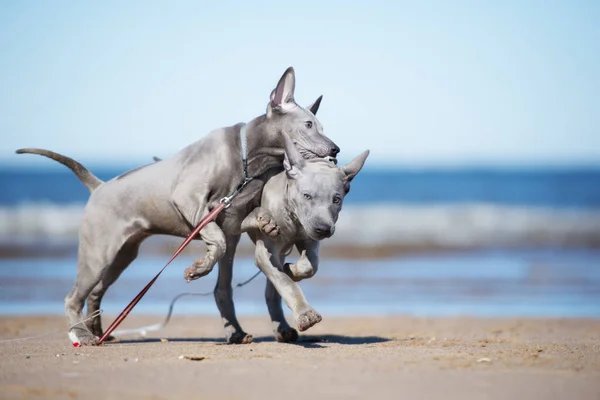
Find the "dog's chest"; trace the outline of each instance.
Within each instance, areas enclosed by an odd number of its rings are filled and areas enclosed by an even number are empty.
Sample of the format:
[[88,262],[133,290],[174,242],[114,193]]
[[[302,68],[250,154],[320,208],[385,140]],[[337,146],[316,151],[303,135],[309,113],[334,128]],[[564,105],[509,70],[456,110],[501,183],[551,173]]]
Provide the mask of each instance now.
[[309,237],[304,229],[300,223],[296,221],[286,218],[282,219],[277,219],[276,221],[280,233],[275,241],[278,248],[283,249],[287,249],[294,245],[295,243],[309,239]]
[[246,217],[260,204],[260,195],[263,185],[259,182],[252,182],[247,186],[243,190],[232,202],[231,206],[223,211],[220,215],[217,221],[223,231],[229,234],[240,234],[241,224]]

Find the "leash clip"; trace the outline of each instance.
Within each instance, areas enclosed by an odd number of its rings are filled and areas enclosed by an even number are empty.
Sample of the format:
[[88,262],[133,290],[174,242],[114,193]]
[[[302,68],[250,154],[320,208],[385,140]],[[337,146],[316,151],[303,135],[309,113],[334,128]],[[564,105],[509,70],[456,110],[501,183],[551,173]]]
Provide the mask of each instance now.
[[230,207],[234,199],[242,190],[246,185],[254,179],[253,177],[250,178],[246,177],[244,179],[237,187],[232,193],[231,195],[224,197],[220,199],[220,203],[224,203],[224,209],[226,209]]
[[226,209],[230,207],[232,203],[233,197],[235,196],[231,195],[230,196],[224,197],[220,199],[220,203],[223,203],[224,205],[224,209]]

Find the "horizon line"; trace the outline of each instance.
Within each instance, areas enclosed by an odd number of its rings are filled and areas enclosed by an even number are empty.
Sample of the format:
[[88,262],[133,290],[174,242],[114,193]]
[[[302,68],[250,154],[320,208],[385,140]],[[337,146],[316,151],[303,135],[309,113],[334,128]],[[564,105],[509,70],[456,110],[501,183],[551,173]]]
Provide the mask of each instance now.
[[[545,160],[534,162],[517,161],[501,162],[494,160],[484,161],[428,162],[424,161],[394,162],[383,160],[374,160],[365,164],[363,170],[484,170],[600,170],[600,160]],[[85,162],[84,166],[89,169],[109,170],[120,169],[127,170],[153,163],[151,159],[142,161],[117,159],[105,160],[91,159]],[[43,169],[54,170],[68,169],[63,165],[57,162],[46,162],[51,160],[38,159],[29,162],[0,160],[0,170],[8,170],[12,169],[23,170],[39,170]],[[337,161],[339,165],[343,165],[352,160],[344,158]]]

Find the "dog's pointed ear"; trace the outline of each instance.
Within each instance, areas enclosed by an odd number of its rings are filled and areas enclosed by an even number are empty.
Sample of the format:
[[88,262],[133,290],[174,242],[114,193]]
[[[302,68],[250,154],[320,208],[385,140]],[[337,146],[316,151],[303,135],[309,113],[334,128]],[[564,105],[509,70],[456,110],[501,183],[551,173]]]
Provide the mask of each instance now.
[[286,104],[293,103],[295,102],[294,98],[295,84],[295,73],[293,67],[289,67],[284,73],[280,79],[276,87],[272,92],[270,98],[271,102],[270,104],[272,108],[280,108]]
[[316,99],[314,103],[313,103],[309,106],[306,108],[309,110],[315,115],[316,115],[321,103],[323,96],[323,94]]
[[354,177],[359,173],[363,166],[370,152],[368,149],[355,158],[342,168],[342,170],[345,174],[348,183],[351,182]]
[[283,132],[284,142],[284,160],[283,165],[288,177],[292,179],[297,179],[300,175],[304,167],[306,162],[300,153],[295,146],[293,142],[287,133]]

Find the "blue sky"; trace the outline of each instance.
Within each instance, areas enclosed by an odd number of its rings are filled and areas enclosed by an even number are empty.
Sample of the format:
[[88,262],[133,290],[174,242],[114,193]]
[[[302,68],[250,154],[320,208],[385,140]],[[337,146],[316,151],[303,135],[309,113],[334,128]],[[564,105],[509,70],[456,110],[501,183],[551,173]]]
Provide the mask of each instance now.
[[344,160],[367,148],[371,149],[370,165],[430,165],[600,164],[600,6],[598,1],[425,1],[419,2],[385,1],[353,2],[346,1],[258,2],[226,1],[149,1],[56,2],[0,0],[0,164],[36,164],[43,160],[14,154],[19,147],[43,147],[71,156],[85,163],[147,163],[153,155],[166,156],[204,136],[211,129],[248,120],[264,112],[270,92],[287,66],[295,66],[297,79],[296,100],[309,105],[320,93],[325,96],[318,116],[326,132],[341,147]]

